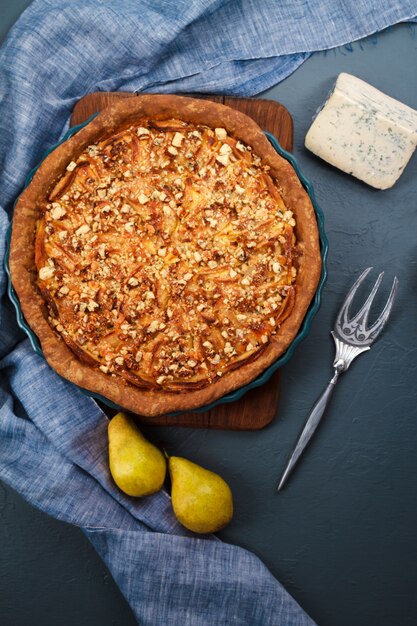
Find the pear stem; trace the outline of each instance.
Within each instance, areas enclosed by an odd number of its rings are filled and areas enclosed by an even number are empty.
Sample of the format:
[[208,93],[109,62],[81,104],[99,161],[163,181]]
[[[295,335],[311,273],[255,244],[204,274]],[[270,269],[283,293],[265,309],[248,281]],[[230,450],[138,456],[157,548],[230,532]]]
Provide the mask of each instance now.
[[170,455],[169,457],[169,454],[167,452],[166,448],[163,446],[162,445],[162,450],[164,455],[169,462]]

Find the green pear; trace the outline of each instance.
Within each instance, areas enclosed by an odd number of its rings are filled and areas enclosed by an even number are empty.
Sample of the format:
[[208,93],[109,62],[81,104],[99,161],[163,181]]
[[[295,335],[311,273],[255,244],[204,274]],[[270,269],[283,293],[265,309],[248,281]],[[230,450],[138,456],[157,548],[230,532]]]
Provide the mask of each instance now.
[[166,471],[166,461],[161,451],[148,441],[142,434],[132,419],[120,412],[113,417],[108,425],[110,471],[117,486],[126,494],[132,496],[145,496],[156,492],[161,489],[165,479]]
[[180,523],[188,529],[197,533],[209,533],[217,531],[229,523],[233,515],[233,503],[231,490],[228,485],[219,475],[200,466],[184,458],[172,456],[169,460],[169,469],[172,485],[171,495],[174,513]]

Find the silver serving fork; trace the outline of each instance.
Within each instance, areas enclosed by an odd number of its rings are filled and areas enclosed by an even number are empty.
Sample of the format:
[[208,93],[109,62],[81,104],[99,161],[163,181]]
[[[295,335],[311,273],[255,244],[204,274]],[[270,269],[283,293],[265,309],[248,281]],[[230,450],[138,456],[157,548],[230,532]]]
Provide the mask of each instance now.
[[345,372],[357,356],[370,349],[372,344],[380,334],[390,315],[398,286],[398,278],[394,277],[390,294],[383,310],[378,318],[372,326],[368,328],[367,323],[371,306],[385,272],[380,273],[368,297],[360,310],[354,317],[350,319],[350,310],[352,302],[359,286],[373,268],[369,267],[361,274],[350,290],[340,310],[335,323],[334,329],[331,333],[335,342],[336,354],[333,364],[334,374],[324,391],[315,404],[300,435],[277,489],[277,492],[281,490],[313,435],[328,405],[336,384],[341,373]]

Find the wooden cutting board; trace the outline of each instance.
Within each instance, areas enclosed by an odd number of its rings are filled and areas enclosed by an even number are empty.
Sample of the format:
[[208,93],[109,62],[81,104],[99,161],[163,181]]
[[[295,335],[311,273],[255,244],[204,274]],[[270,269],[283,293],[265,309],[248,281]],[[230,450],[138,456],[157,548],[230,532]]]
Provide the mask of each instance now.
[[[233,403],[222,404],[209,411],[200,413],[194,412],[188,412],[173,416],[166,416],[150,417],[137,415],[137,420],[147,425],[170,426],[177,426],[239,430],[255,430],[263,428],[273,420],[277,412],[279,397],[279,369],[265,385],[254,389],[245,394],[241,399]],[[202,98],[213,100],[234,108],[252,117],[262,129],[271,132],[277,138],[284,149],[291,151],[293,146],[293,121],[287,109],[282,105],[274,101],[260,99],[242,98],[223,96],[204,96]],[[124,98],[134,98],[137,94],[122,92],[96,92],[85,96],[75,105],[71,118],[71,126],[83,123],[95,113]]]

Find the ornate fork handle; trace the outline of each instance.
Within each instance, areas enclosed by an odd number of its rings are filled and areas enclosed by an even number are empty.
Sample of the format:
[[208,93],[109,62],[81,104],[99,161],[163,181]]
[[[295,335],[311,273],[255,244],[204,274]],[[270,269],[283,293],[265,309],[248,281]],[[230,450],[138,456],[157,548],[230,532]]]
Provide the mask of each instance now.
[[315,431],[322,418],[325,411],[330,402],[335,387],[340,375],[346,371],[354,359],[363,352],[370,349],[369,346],[363,347],[351,346],[343,342],[335,336],[335,334],[332,330],[332,334],[336,347],[336,356],[333,364],[334,370],[334,375],[314,405],[309,415],[284,473],[278,486],[278,491],[281,489]]

